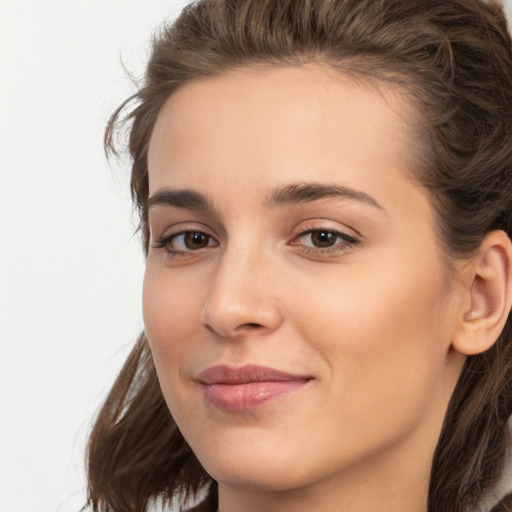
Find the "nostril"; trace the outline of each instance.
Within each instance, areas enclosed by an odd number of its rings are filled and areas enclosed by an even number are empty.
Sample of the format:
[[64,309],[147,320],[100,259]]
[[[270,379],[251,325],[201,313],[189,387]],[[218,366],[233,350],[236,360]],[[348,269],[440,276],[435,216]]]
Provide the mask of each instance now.
[[[237,332],[242,332],[246,330],[262,329],[264,326],[258,323],[251,322],[249,323],[245,323],[241,324],[234,329],[233,334]],[[208,331],[213,332],[217,332],[214,327],[207,323],[205,323],[204,326]]]
[[265,326],[259,323],[253,322],[246,322],[248,323],[243,323],[236,327],[234,332],[242,334],[241,333],[253,331],[259,331],[264,330]]

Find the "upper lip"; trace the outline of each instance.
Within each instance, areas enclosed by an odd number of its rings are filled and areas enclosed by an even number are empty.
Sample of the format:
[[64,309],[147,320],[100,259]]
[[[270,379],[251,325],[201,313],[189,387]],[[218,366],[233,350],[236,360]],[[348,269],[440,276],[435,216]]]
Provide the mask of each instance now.
[[196,380],[203,384],[209,385],[218,384],[242,384],[254,382],[269,382],[273,381],[277,382],[307,380],[313,378],[309,375],[297,374],[293,374],[269,367],[256,365],[246,365],[237,367],[221,364],[206,369],[198,374]]

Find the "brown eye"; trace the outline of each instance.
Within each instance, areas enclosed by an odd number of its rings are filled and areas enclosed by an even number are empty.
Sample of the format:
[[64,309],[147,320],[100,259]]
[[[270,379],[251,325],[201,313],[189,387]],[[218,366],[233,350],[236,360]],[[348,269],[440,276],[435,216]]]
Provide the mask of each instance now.
[[359,244],[357,239],[347,234],[340,231],[328,229],[311,229],[301,233],[293,240],[290,245],[298,246],[302,246],[305,251],[313,252],[319,255],[327,255],[338,254]]
[[197,231],[186,231],[179,233],[173,234],[165,237],[155,243],[154,247],[159,248],[166,248],[168,252],[177,254],[182,253],[188,253],[211,247],[217,246],[218,242],[211,236],[203,232]]
[[326,247],[330,247],[336,244],[339,240],[339,235],[335,232],[324,230],[319,230],[317,231],[313,231],[309,234],[311,242],[313,246],[321,248]]
[[195,250],[203,248],[208,246],[211,239],[211,237],[201,232],[188,232],[183,234],[183,243],[187,249],[191,250]]

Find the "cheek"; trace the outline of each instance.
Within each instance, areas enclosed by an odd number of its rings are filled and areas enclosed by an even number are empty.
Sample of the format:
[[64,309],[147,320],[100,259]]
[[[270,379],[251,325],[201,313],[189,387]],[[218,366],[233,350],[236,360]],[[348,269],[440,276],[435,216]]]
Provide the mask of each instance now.
[[176,372],[169,372],[169,370],[180,366],[194,339],[194,333],[200,325],[199,320],[202,309],[202,302],[200,290],[189,282],[182,283],[164,268],[159,268],[148,261],[144,278],[143,295],[143,314],[145,329],[159,376],[165,378],[166,374],[177,375]]
[[377,268],[373,273],[370,268],[363,274],[353,275],[347,270],[340,279],[308,293],[306,300],[296,303],[295,319],[310,319],[298,325],[302,335],[312,342],[330,367],[333,385],[332,390],[343,398],[345,407],[362,413],[385,414],[392,403],[397,414],[400,410],[420,413],[421,408],[439,391],[445,366],[445,359],[450,340],[449,325],[442,316],[449,318],[446,296],[441,275],[424,270],[429,266],[420,265],[399,266],[394,273],[391,266],[386,274]]

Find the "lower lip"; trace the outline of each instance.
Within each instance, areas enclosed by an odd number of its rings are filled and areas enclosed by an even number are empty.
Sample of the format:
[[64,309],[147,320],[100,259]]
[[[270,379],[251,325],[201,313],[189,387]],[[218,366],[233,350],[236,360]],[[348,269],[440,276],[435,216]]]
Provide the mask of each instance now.
[[219,409],[225,411],[241,411],[248,410],[260,407],[295,392],[307,384],[308,380],[294,380],[290,381],[272,381],[252,382],[240,384],[209,384],[205,385],[205,395],[210,404]]

